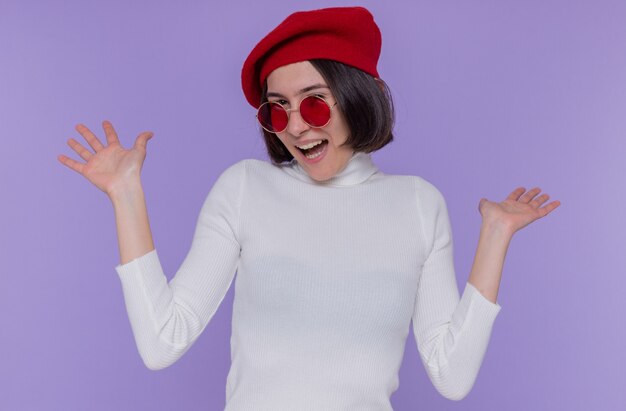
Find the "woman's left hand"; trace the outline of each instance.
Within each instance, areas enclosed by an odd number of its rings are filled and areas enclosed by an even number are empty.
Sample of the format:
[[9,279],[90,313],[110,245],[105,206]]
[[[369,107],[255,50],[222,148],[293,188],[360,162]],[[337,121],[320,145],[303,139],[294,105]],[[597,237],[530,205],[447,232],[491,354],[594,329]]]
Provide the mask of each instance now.
[[560,205],[560,201],[553,201],[543,206],[542,205],[549,199],[549,195],[545,193],[537,196],[541,191],[540,187],[534,188],[528,191],[523,187],[519,187],[512,192],[505,200],[499,203],[490,201],[484,198],[479,201],[479,211],[483,218],[483,224],[496,224],[501,225],[512,235],[517,231],[538,219],[548,214]]

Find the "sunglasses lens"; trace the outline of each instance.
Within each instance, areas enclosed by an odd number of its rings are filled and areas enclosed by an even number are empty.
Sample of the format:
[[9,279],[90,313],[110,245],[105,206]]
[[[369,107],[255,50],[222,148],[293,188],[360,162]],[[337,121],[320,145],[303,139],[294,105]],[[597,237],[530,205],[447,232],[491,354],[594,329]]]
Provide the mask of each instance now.
[[282,106],[276,103],[265,103],[258,108],[257,119],[264,128],[273,132],[282,132],[287,127],[288,119],[288,114]]
[[310,96],[304,99],[303,99],[300,105],[300,113],[304,121],[305,121],[310,125],[314,127],[323,127],[330,121],[330,108],[324,100],[314,96]]
[[[257,114],[257,118],[260,124],[267,130],[271,132],[278,133],[283,132],[287,127],[289,116],[287,111],[280,104],[272,102],[266,102],[259,107]],[[301,101],[299,109],[302,119],[308,124],[313,127],[322,127],[328,124],[330,120],[330,108],[326,102],[322,99],[314,96],[309,96]]]

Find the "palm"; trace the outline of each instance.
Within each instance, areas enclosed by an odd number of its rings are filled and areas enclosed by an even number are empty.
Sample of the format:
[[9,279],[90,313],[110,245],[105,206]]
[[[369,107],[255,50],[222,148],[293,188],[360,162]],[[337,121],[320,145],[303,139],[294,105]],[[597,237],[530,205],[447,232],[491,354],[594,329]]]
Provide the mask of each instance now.
[[87,163],[81,163],[62,155],[59,156],[59,161],[82,175],[101,190],[110,195],[116,188],[131,181],[139,179],[141,168],[146,155],[146,142],[153,134],[149,132],[144,132],[139,135],[133,148],[127,150],[122,147],[115,131],[110,123],[105,121],[103,125],[108,143],[105,147],[96,136],[86,127],[81,125],[77,126],[77,130],[85,139],[96,153],[92,152],[73,139],[69,139],[68,143],[72,149],[84,159]]
[[479,209],[484,221],[491,222],[496,222],[502,224],[514,233],[524,227],[536,220],[545,216],[561,204],[558,200],[542,206],[549,198],[548,194],[544,194],[537,196],[541,191],[538,187],[526,192],[525,188],[521,187],[515,190],[503,201],[498,203],[484,199],[480,200]]
[[100,151],[90,157],[83,169],[83,175],[91,182],[99,188],[106,192],[112,188],[116,181],[121,181],[126,178],[138,175],[140,170],[141,163],[143,162],[144,156],[135,149],[126,150],[118,144],[112,144]]

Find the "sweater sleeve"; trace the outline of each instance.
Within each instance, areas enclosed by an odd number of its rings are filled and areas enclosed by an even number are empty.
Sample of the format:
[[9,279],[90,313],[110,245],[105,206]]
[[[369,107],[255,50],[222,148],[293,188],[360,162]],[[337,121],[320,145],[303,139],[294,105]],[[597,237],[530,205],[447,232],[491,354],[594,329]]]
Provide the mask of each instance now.
[[177,361],[194,343],[215,313],[229,288],[235,274],[240,254],[239,229],[239,214],[245,169],[245,160],[235,164],[224,171],[212,187],[201,208],[191,246],[186,257],[169,284],[163,271],[156,249],[125,264],[115,267],[121,281],[126,308],[138,351],[145,365],[152,370],[165,368]]
[[440,192],[428,182],[421,180],[421,185],[418,189],[420,205],[422,212],[425,236],[424,241],[431,247],[422,269],[417,292],[413,317],[413,329],[419,353],[431,382],[441,395],[452,400],[460,400],[466,396],[472,388],[482,363],[489,341],[493,324],[501,307],[485,298],[481,293],[467,281],[460,299],[453,262],[453,249],[452,236],[446,204]]

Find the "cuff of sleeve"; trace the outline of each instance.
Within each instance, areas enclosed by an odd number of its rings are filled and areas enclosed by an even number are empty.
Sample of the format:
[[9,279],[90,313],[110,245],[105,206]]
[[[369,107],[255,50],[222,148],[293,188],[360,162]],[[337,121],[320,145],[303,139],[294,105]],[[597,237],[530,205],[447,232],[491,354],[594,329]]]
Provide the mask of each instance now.
[[476,289],[471,283],[467,282],[464,291],[454,315],[457,316],[455,323],[462,324],[473,323],[472,327],[483,325],[481,326],[490,330],[497,316],[501,309],[500,305],[489,300]]
[[156,249],[136,258],[125,264],[118,264],[115,268],[122,283],[122,286],[125,294],[143,290],[152,302],[157,297],[162,294],[163,286],[167,287],[167,280],[163,272]]
[[475,316],[482,317],[494,321],[496,317],[502,308],[499,303],[490,301],[475,287],[471,283],[467,282],[465,285],[465,289],[461,298],[461,304],[471,308]]

